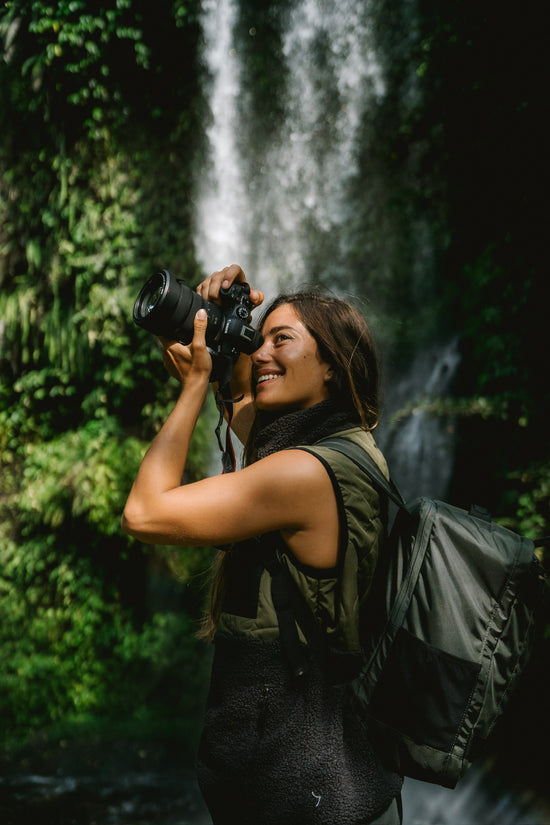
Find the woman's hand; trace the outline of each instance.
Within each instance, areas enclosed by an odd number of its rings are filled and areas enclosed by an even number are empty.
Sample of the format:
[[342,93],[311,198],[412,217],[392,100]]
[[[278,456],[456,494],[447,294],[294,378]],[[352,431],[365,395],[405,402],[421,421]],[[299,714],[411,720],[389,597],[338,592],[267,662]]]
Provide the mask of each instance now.
[[196,314],[194,320],[194,333],[192,341],[187,347],[179,342],[158,337],[164,349],[163,354],[163,361],[168,373],[185,384],[194,378],[208,382],[212,368],[212,360],[206,346],[205,336],[207,324],[207,315],[205,309],[200,309]]
[[[197,287],[196,292],[205,300],[218,304],[220,303],[219,294],[220,288],[228,289],[234,282],[243,283],[247,283],[245,275],[241,267],[237,265],[231,265],[218,272],[214,272],[210,277],[206,279]],[[264,296],[262,292],[251,288],[250,295],[250,299],[254,307],[258,306],[264,301]]]
[[[229,385],[232,399],[241,399],[233,404],[231,423],[231,427],[242,443],[246,442],[255,414],[251,389],[251,357],[241,353],[233,368]],[[227,289],[234,283],[248,283],[242,268],[238,265],[232,265],[214,273],[197,287],[196,292],[205,300],[220,305],[221,301],[219,294],[221,288]],[[260,306],[265,298],[260,290],[251,289],[249,297],[254,308]],[[216,385],[212,388],[216,391]]]

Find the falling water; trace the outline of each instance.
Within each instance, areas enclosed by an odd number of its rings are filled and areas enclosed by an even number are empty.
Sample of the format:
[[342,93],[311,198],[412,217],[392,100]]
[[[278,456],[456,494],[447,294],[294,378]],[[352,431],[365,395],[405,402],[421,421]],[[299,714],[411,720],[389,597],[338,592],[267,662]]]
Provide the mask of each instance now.
[[236,104],[240,86],[240,67],[233,39],[236,12],[233,0],[203,0],[204,59],[211,75],[210,105],[211,119],[206,131],[210,154],[208,168],[202,171],[198,181],[198,194],[196,212],[196,243],[197,255],[206,273],[216,270],[229,263],[240,262],[246,263],[247,255],[242,241],[246,233],[245,224],[248,215],[246,190],[243,180],[238,144],[239,132]]
[[460,361],[458,339],[454,336],[450,341],[443,343],[439,342],[419,352],[405,374],[393,381],[384,418],[377,440],[383,450],[405,500],[411,500],[421,495],[437,498],[444,498],[452,475],[454,450],[454,419],[430,415],[430,403],[449,394],[453,378]]
[[357,134],[365,106],[384,93],[384,85],[373,47],[368,12],[371,0],[344,0],[337,4],[323,4],[321,14],[318,0],[303,0],[292,5],[283,37],[282,49],[289,76],[284,103],[285,118],[270,143],[262,147],[262,159],[251,169],[247,156],[246,131],[253,119],[253,112],[244,122],[239,116],[239,98],[246,84],[235,38],[236,8],[233,0],[206,0],[204,7],[205,54],[211,74],[211,123],[207,131],[211,168],[198,179],[196,247],[198,257],[206,272],[237,260],[250,275],[252,281],[269,294],[281,287],[311,279],[307,254],[323,238],[328,240],[334,275],[341,267],[343,230],[352,213],[346,190],[356,171]]
[[315,274],[310,271],[311,249],[321,242],[332,262],[324,261],[324,266],[336,282],[345,282],[341,262],[345,254],[344,244],[345,228],[351,217],[352,208],[348,195],[348,186],[357,171],[357,138],[364,109],[372,99],[384,94],[384,85],[373,47],[368,14],[370,2],[362,0],[344,0],[337,4],[324,4],[320,14],[318,0],[304,0],[293,7],[283,41],[282,50],[291,80],[287,90],[286,118],[274,142],[266,150],[261,184],[255,191],[253,212],[258,219],[251,229],[255,266],[272,280],[294,284],[309,280]]

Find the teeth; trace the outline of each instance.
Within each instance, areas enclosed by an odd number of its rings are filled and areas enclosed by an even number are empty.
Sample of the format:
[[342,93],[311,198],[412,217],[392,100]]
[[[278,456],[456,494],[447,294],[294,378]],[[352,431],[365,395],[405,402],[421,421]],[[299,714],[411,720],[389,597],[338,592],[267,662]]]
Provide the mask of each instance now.
[[276,374],[267,374],[258,377],[257,384],[263,383],[263,382],[274,379],[280,377]]

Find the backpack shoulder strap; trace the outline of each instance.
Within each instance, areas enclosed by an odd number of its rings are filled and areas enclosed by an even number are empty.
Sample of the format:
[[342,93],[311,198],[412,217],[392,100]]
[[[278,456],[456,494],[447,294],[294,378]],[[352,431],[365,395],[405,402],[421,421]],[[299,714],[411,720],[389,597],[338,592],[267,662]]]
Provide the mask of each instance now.
[[405,502],[399,490],[391,478],[388,481],[374,460],[359,444],[347,438],[338,436],[334,436],[323,439],[316,443],[316,446],[326,446],[346,456],[356,464],[359,468],[363,470],[377,488],[377,489],[385,494],[400,508],[405,508]]
[[[324,636],[305,600],[300,593],[281,557],[281,553],[278,547],[264,556],[264,565],[271,577],[271,592],[273,604],[277,615],[281,644],[294,678],[301,678],[309,671],[311,650],[315,653],[320,661],[324,660],[326,646]],[[296,625],[299,625],[311,649],[301,643]]]

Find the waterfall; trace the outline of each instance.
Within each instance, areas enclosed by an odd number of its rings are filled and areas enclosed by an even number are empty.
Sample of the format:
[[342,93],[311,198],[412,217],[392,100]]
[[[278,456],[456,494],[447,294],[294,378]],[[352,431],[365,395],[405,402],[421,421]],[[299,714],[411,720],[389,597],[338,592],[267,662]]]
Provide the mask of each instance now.
[[247,194],[243,180],[238,145],[239,132],[236,106],[240,84],[240,67],[233,41],[236,11],[233,0],[203,0],[203,14],[204,60],[211,74],[210,108],[211,118],[206,131],[209,153],[209,168],[202,170],[197,182],[198,192],[196,208],[195,227],[197,257],[206,274],[232,263],[245,263],[248,257],[244,245]]
[[196,227],[196,246],[198,258],[206,273],[233,261],[241,264],[255,285],[268,294],[311,279],[310,249],[317,249],[322,237],[331,258],[330,276],[343,282],[343,232],[352,210],[346,188],[356,172],[357,133],[365,106],[384,93],[384,84],[371,41],[369,11],[371,0],[343,0],[338,4],[320,4],[318,0],[303,0],[292,5],[283,34],[282,50],[289,77],[284,102],[285,118],[272,142],[262,148],[263,156],[252,169],[248,160],[246,130],[253,121],[253,113],[244,121],[239,116],[240,96],[246,88],[235,32],[237,12],[234,0],[204,0],[204,20],[205,58],[211,74],[211,121],[207,130],[211,167],[198,180]]
[[348,197],[348,185],[357,170],[357,137],[364,109],[372,98],[384,94],[384,84],[374,51],[369,24],[369,0],[344,0],[337,4],[322,4],[322,14],[318,0],[305,0],[293,6],[283,40],[282,49],[291,82],[287,88],[286,119],[274,143],[267,148],[262,182],[254,197],[253,210],[257,219],[250,237],[255,246],[254,265],[270,278],[292,286],[311,279],[311,249],[322,243],[328,261],[323,262],[328,274],[339,287],[345,282],[342,263],[345,253],[345,229],[352,216],[352,206]]
[[546,825],[550,820],[550,811],[532,792],[526,791],[521,794],[511,791],[485,766],[474,765],[460,781],[455,789],[445,788],[410,779],[405,780],[402,797],[404,812],[403,825]]
[[385,454],[403,496],[407,501],[422,495],[434,498],[444,498],[452,475],[454,448],[454,424],[453,419],[430,415],[429,408],[430,402],[447,396],[460,361],[458,339],[454,337],[447,342],[439,342],[420,351],[405,374],[392,379],[387,406],[377,440]]

